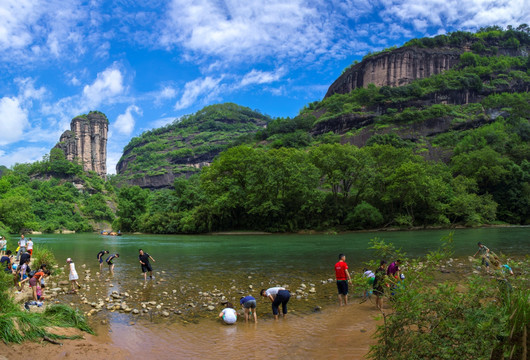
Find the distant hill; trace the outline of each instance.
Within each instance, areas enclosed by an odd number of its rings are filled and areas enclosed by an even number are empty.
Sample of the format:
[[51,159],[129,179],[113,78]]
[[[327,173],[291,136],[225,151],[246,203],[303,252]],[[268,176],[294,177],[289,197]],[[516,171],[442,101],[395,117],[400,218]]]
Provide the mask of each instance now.
[[132,139],[128,145],[124,148],[124,152],[117,165],[117,173],[121,182],[152,189],[172,187],[175,177],[187,177],[199,171],[201,167],[209,165],[215,156],[225,149],[239,137],[255,133],[266,126],[271,118],[249,108],[229,103],[208,106],[194,114],[186,116],[164,127],[145,132],[141,135]]

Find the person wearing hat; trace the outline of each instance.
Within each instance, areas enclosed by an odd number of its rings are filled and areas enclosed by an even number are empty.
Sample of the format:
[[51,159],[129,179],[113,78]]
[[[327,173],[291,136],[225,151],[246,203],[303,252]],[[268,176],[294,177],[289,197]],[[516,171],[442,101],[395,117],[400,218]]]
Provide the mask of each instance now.
[[[77,292],[78,291],[76,290],[81,288],[77,280],[79,278],[75,268],[75,265],[71,258],[68,258],[66,261],[67,264],[69,264],[69,271],[70,269],[69,275],[69,279],[71,283],[73,293]],[[76,288],[77,285],[77,289]]]

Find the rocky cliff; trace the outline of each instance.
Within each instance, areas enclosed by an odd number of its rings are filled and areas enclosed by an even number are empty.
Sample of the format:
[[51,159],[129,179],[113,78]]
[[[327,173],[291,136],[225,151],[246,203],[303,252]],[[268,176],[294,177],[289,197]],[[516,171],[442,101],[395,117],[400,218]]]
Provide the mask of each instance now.
[[465,50],[461,49],[441,49],[437,48],[433,49],[412,47],[404,47],[389,52],[385,52],[368,58],[348,69],[330,86],[326,94],[326,98],[336,93],[344,94],[351,92],[354,88],[366,87],[370,82],[378,86],[389,86],[394,87],[408,84],[416,79],[428,77],[442,72],[451,68],[458,63],[461,53]]
[[90,113],[78,116],[73,118],[70,125],[71,129],[66,131],[61,135],[60,140],[56,147],[62,149],[68,161],[78,160],[85,171],[95,171],[99,176],[103,177],[107,174],[106,163],[107,143],[108,121],[107,117],[103,113],[96,111],[91,111]]

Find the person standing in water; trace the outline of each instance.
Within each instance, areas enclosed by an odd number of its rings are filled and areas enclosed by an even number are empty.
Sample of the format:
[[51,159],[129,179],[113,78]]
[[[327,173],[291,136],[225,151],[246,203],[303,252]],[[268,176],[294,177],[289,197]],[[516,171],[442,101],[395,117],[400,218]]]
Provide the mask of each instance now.
[[479,252],[482,259],[482,265],[486,266],[486,270],[489,274],[489,268],[490,264],[489,261],[490,249],[480,242],[478,242],[478,248],[477,252],[472,256],[475,257]]
[[119,254],[117,253],[110,256],[106,259],[106,262],[109,267],[109,271],[112,273],[113,273],[114,265],[113,260],[117,258],[119,258]]
[[[79,290],[81,287],[77,281],[79,278],[75,268],[75,264],[70,257],[66,261],[69,266],[69,279],[71,283],[72,291],[74,293],[76,293],[78,288]],[[76,285],[77,286],[77,290],[76,287]]]
[[97,258],[100,266],[100,272],[102,271],[103,261],[104,261],[103,258],[104,255],[109,253],[109,251],[107,250],[102,250],[97,254]]
[[339,261],[335,264],[336,280],[338,290],[339,306],[348,305],[348,280],[351,284],[351,279],[350,275],[348,271],[348,266],[345,260],[346,256],[343,254],[339,254]]
[[272,303],[272,311],[274,316],[276,320],[278,320],[279,314],[279,307],[281,303],[282,309],[283,317],[285,317],[287,313],[287,304],[290,298],[290,292],[282,287],[274,287],[266,290],[262,289],[260,292],[261,296],[269,298]]
[[240,303],[242,306],[244,310],[245,319],[245,323],[249,321],[250,316],[249,312],[252,312],[255,324],[257,322],[256,303],[256,299],[252,296],[248,295],[250,296],[241,297],[240,299]]
[[141,249],[139,249],[139,261],[141,265],[142,272],[144,276],[144,281],[146,281],[147,277],[147,272],[149,272],[151,280],[153,278],[152,269],[151,265],[149,260],[153,260],[151,261],[156,262],[148,253],[146,253]]

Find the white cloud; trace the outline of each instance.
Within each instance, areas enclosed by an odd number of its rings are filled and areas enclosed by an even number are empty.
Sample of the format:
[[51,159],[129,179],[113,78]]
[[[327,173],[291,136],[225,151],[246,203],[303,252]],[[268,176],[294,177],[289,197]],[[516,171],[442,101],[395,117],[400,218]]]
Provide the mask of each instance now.
[[123,82],[124,80],[121,71],[114,65],[113,65],[97,75],[97,79],[90,85],[85,85],[83,92],[84,99],[89,107],[96,107],[104,101],[110,101],[115,97],[124,93],[125,89]]
[[154,93],[155,103],[155,104],[159,105],[163,103],[165,100],[169,100],[175,98],[177,95],[177,90],[170,86],[164,86],[162,89]]
[[35,80],[31,78],[17,78],[13,80],[19,87],[19,98],[26,100],[36,99],[37,100],[42,100],[46,92],[46,90],[43,86],[38,89],[35,88]]
[[8,151],[4,152],[0,152],[0,165],[3,165],[7,167],[10,167],[17,163],[24,163],[33,162],[41,160],[44,155],[49,153],[50,149],[43,147],[17,147],[14,151],[10,152]]
[[174,122],[179,120],[181,118],[177,117],[168,117],[164,118],[158,119],[149,123],[150,127],[154,129],[166,126],[167,125],[171,124]]
[[107,154],[107,173],[110,174],[116,174],[116,166],[120,159],[122,155],[122,151],[108,151]]
[[142,115],[142,110],[135,105],[127,106],[125,113],[118,116],[116,121],[113,125],[114,129],[115,129],[120,133],[126,135],[130,135],[134,129],[135,124],[135,120],[133,114],[134,113],[139,114],[137,115]]
[[184,88],[184,92],[179,101],[175,105],[175,110],[179,110],[184,109],[192,105],[196,102],[198,98],[202,96],[204,97],[203,101],[207,101],[207,99],[210,99],[215,96],[219,93],[219,83],[221,82],[222,78],[215,79],[211,77],[204,78],[200,78],[186,83]]
[[265,0],[261,1],[227,0],[221,2],[214,0],[172,0],[166,21],[163,26],[162,35],[159,40],[161,45],[168,48],[179,46],[195,54],[215,56],[241,62],[251,59],[261,59],[272,56],[279,58],[304,56],[320,49],[324,51],[329,48],[335,27],[334,22],[325,18],[329,15],[324,11],[327,4],[323,1],[308,2],[301,0]]
[[20,101],[16,98],[8,97],[4,97],[0,99],[0,145],[5,145],[16,142],[21,139],[26,129],[29,125],[27,111],[21,107]]
[[50,58],[58,58],[66,52],[77,55],[83,54],[85,43],[89,40],[83,35],[91,33],[86,25],[86,20],[90,14],[79,0],[64,1],[60,0],[1,0],[0,5],[0,58],[7,62],[16,61],[41,61]]
[[498,1],[488,0],[469,0],[465,1],[455,0],[380,0],[385,8],[382,12],[382,16],[390,16],[404,22],[412,21],[416,30],[420,31],[424,31],[427,25],[435,27],[452,27],[460,29],[475,29],[482,26],[493,25],[507,26],[530,22],[530,11],[528,11],[530,5],[528,0],[502,0]]
[[252,70],[244,76],[240,83],[242,87],[254,84],[263,84],[275,82],[279,80],[283,76],[285,72],[285,68],[281,68],[277,70],[272,72],[266,72],[254,69]]

